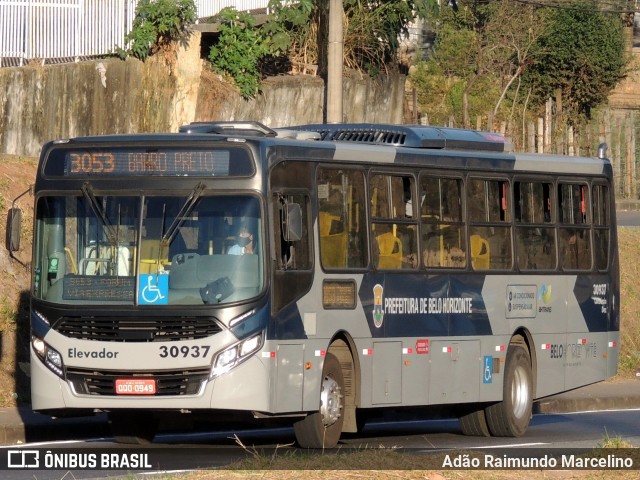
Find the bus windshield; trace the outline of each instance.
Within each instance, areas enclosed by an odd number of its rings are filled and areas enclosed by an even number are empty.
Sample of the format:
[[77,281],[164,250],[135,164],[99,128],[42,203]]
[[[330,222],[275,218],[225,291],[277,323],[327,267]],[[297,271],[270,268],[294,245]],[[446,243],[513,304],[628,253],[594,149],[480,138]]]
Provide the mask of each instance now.
[[35,297],[55,303],[78,304],[165,305],[177,304],[208,305],[242,301],[258,295],[263,289],[264,268],[261,208],[258,198],[248,195],[206,196],[204,187],[198,186],[190,194],[182,196],[133,196],[97,195],[90,186],[85,186],[80,194],[41,197],[37,202],[35,242],[35,262],[33,272],[33,292]]

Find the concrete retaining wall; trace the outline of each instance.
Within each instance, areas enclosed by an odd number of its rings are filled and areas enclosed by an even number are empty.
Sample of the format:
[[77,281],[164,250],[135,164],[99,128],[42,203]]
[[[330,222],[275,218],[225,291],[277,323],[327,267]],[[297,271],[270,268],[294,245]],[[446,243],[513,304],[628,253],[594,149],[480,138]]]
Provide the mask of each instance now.
[[[200,33],[194,32],[184,47],[147,61],[110,59],[73,64],[0,68],[0,153],[36,156],[44,142],[54,139],[97,134],[177,131],[179,126],[195,120],[256,120],[273,127],[315,122],[320,123],[323,119],[324,83],[320,78],[307,76],[283,76],[266,79],[262,93],[251,101],[244,101],[234,89],[207,68],[200,58]],[[397,75],[378,80],[356,77],[344,79],[344,121],[401,123],[405,76]]]

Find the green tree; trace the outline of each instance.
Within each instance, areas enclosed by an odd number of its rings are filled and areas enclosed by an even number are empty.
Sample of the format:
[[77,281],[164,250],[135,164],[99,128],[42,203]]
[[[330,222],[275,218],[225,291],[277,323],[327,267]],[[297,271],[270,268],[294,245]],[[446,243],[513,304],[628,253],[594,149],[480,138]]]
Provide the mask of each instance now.
[[[399,37],[408,35],[409,24],[418,16],[424,17],[437,4],[437,0],[343,0],[344,12],[344,51],[345,65],[350,68],[372,72],[387,70],[390,65],[396,64],[398,50],[400,46]],[[274,13],[274,19],[264,27],[265,35],[270,43],[270,48],[276,46],[282,51],[286,50],[289,56],[295,60],[305,63],[318,63],[319,51],[318,47],[321,18],[321,11],[327,7],[327,0],[302,0],[294,3],[284,0],[270,0],[270,8]]]
[[[269,5],[272,14],[269,20],[259,28],[248,14],[241,14],[231,8],[223,10],[214,20],[221,24],[218,42],[211,48],[209,58],[215,70],[233,77],[243,96],[252,97],[258,92],[262,65],[267,64],[267,58],[287,56],[293,63],[318,64],[321,53],[319,47],[319,27],[322,8],[326,8],[326,0],[300,0],[296,2],[285,0],[270,0]],[[348,67],[374,73],[388,69],[390,65],[396,65],[399,44],[398,36],[407,35],[410,22],[418,15],[423,15],[437,4],[437,0],[344,0],[344,63]]]
[[151,54],[179,38],[197,19],[197,14],[194,0],[141,0],[136,7],[136,13],[133,23],[131,32],[125,36],[125,40],[130,46],[128,50],[118,50],[121,56],[131,55],[142,60],[146,58]]
[[433,2],[425,0],[344,0],[345,24],[344,38],[345,64],[350,67],[374,73],[384,70],[397,64],[397,56],[400,46],[399,37],[409,37],[409,24],[418,16],[424,16]]
[[[418,62],[410,77],[413,86],[417,89],[419,101],[423,111],[428,117],[430,123],[444,125],[453,119],[455,125],[463,125],[463,98],[466,94],[467,107],[470,103],[477,104],[475,90],[468,80],[474,76],[476,71],[476,60],[475,49],[476,35],[471,29],[458,29],[453,25],[444,23],[438,31],[438,35],[432,55],[425,61]],[[488,106],[479,105],[481,110],[486,110]]]
[[[533,47],[544,31],[546,23],[544,17],[539,10],[530,5],[513,0],[504,0],[489,2],[482,0],[470,0],[460,4],[460,9],[444,8],[431,21],[436,27],[437,38],[432,56],[425,62],[438,64],[449,81],[440,80],[442,84],[457,85],[454,90],[448,91],[447,95],[460,95],[458,102],[444,102],[453,109],[449,114],[459,126],[470,127],[470,117],[492,110],[494,114],[498,114],[504,100],[514,84],[519,86],[519,80],[533,53]],[[416,86],[425,80],[416,78],[436,69],[432,66],[426,69],[419,64],[412,78]]]
[[618,14],[606,13],[600,10],[599,1],[579,0],[551,12],[551,21],[548,32],[537,42],[535,60],[525,73],[524,82],[531,87],[536,103],[541,104],[558,89],[562,91],[563,103],[570,111],[570,117],[583,115],[589,118],[592,109],[604,101],[615,85],[623,76],[626,63],[625,54],[625,44],[622,19]]
[[623,21],[628,21],[628,16],[601,10],[603,4],[589,0],[566,1],[558,8],[545,7],[544,2],[532,3],[513,0],[458,0],[459,10],[442,7],[430,20],[436,29],[436,40],[431,57],[416,66],[410,77],[417,89],[422,108],[432,122],[442,124],[453,118],[456,124],[469,127],[472,116],[491,110],[496,119],[506,120],[508,129],[517,111],[524,126],[529,110],[541,109],[547,99],[561,90],[564,113],[576,124],[589,115],[590,111],[604,100],[623,75],[625,68]]

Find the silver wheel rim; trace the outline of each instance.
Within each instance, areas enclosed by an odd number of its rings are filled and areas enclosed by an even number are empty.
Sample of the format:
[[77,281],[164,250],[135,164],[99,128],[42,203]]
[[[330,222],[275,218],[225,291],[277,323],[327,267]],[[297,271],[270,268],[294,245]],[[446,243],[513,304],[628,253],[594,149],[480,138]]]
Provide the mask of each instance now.
[[513,382],[511,392],[511,397],[513,412],[516,418],[522,418],[528,410],[529,401],[530,397],[529,390],[528,376],[525,367],[519,366],[514,371]]
[[326,427],[333,425],[339,418],[341,414],[341,400],[342,398],[339,385],[331,376],[325,376],[322,385],[322,390],[320,398],[321,402],[320,411],[323,425]]

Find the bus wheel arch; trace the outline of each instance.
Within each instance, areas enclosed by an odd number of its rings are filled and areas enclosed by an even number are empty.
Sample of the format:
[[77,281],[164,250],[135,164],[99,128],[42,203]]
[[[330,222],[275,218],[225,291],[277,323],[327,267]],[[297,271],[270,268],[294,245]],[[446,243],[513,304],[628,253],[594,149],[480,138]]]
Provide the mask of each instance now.
[[303,448],[332,448],[336,446],[341,435],[344,421],[344,406],[343,395],[344,381],[340,364],[336,356],[328,351],[324,357],[317,411],[309,414],[294,424],[294,432],[298,445]]
[[510,341],[510,344],[518,344],[527,349],[529,353],[531,363],[532,381],[532,394],[534,400],[536,398],[537,382],[538,373],[537,370],[537,355],[533,338],[528,329],[524,328],[520,328],[515,331]]
[[485,409],[485,415],[488,427],[493,436],[508,437],[518,437],[524,434],[531,419],[534,394],[533,370],[530,351],[523,335],[514,335],[509,345],[504,370],[503,397],[501,401],[488,405]]
[[344,415],[343,432],[349,432],[354,433],[360,431],[362,422],[357,414],[357,408],[360,404],[360,387],[361,383],[360,368],[360,364],[355,343],[349,334],[343,331],[337,334],[332,340],[328,349],[328,352],[333,354],[338,360],[341,367],[344,380],[343,402],[344,408]]
[[294,430],[298,446],[305,448],[332,448],[336,446],[342,433],[357,431],[356,408],[360,400],[359,390],[360,380],[359,360],[355,354],[356,349],[354,340],[345,332],[339,332],[330,342],[324,358],[322,376],[320,388],[319,410],[308,415],[303,419],[294,424]]

